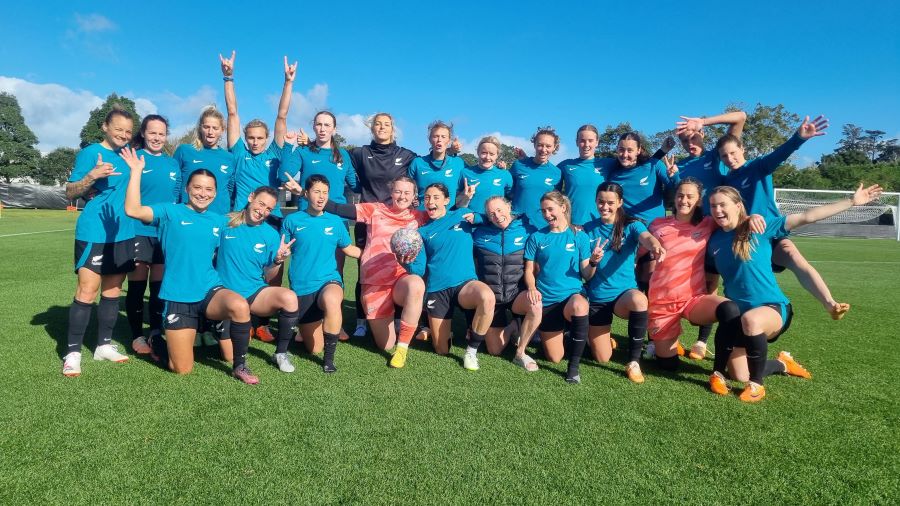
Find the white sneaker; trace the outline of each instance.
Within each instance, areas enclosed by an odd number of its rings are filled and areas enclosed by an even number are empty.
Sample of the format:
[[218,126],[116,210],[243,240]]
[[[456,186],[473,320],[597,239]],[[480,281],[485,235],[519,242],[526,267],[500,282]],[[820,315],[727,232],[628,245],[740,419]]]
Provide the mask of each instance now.
[[80,375],[81,371],[81,362],[82,354],[79,352],[71,352],[64,357],[63,371],[62,371],[63,375],[69,377],[76,377]]
[[367,325],[365,320],[357,319],[357,325],[353,333],[353,337],[364,337],[367,332]]
[[283,353],[275,353],[273,356],[273,360],[277,365],[280,371],[287,373],[291,373],[295,371],[295,367],[293,366],[287,352]]
[[94,360],[97,361],[107,360],[120,363],[128,360],[128,356],[119,353],[116,345],[108,344],[99,346],[95,350],[93,356]]
[[646,347],[643,356],[646,359],[651,359],[655,358],[655,344],[652,340]]
[[479,370],[479,366],[478,359],[476,354],[468,352],[464,354],[463,362],[463,366],[466,370],[475,371]]
[[143,336],[139,336],[132,341],[131,345],[132,349],[135,353],[144,355],[146,354],[150,354],[152,350],[149,345],[146,338]]

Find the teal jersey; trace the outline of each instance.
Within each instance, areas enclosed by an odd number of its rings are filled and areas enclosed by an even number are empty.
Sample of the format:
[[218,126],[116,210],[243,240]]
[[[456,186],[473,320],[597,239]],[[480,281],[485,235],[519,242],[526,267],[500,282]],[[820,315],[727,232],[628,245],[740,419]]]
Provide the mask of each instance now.
[[280,244],[280,235],[269,225],[264,223],[254,226],[245,223],[237,227],[231,228],[225,228],[221,235],[218,253],[216,259],[216,269],[225,287],[247,298],[268,285],[265,279],[265,270],[274,263]]
[[567,228],[560,232],[551,232],[548,226],[531,234],[527,240],[524,255],[525,260],[535,262],[539,268],[536,280],[536,287],[542,295],[543,305],[547,306],[565,300],[572,295],[582,292],[583,286],[580,268],[581,262],[589,259],[591,253],[588,236],[584,233]]
[[673,178],[668,177],[665,165],[661,160],[649,159],[649,160],[630,169],[623,169],[616,160],[609,173],[607,180],[621,185],[623,189],[623,204],[626,214],[630,215],[648,223],[657,218],[665,216],[664,200],[666,192],[672,190],[681,179],[677,172]]
[[219,245],[220,237],[227,225],[227,217],[210,211],[197,212],[185,204],[160,203],[149,205],[153,212],[152,224],[158,227],[160,242],[166,261],[166,267],[163,277],[160,298],[171,302],[192,303],[202,301],[209,289],[223,284],[213,264],[213,259]]
[[547,223],[541,212],[540,205],[540,199],[547,192],[559,189],[561,177],[560,172],[557,166],[549,162],[539,165],[534,162],[533,158],[528,158],[524,160],[515,160],[510,172],[513,179],[512,209],[515,214],[524,215],[532,227],[539,229],[546,227]]
[[[161,203],[174,203],[174,197],[177,175],[180,169],[176,161],[171,157],[165,154],[153,155],[142,149],[137,152],[139,156],[143,156],[145,161],[145,167],[142,171],[141,182],[141,204],[146,205]],[[156,227],[144,224],[138,220],[134,220],[134,231],[136,236],[158,237],[158,231]]]
[[191,173],[198,169],[205,169],[213,173],[216,179],[217,191],[216,197],[209,206],[208,210],[218,214],[226,214],[231,210],[232,206],[234,187],[234,158],[228,150],[219,148],[207,148],[197,149],[189,144],[179,145],[173,156],[181,168],[176,179],[177,201],[181,203],[188,203],[188,197],[185,186]]
[[752,234],[750,259],[745,262],[734,255],[732,248],[735,230],[728,232],[718,229],[712,234],[707,246],[707,257],[712,260],[723,280],[725,296],[735,302],[742,312],[770,303],[785,304],[789,302],[779,286],[772,270],[772,239],[789,235],[785,227],[785,216],[766,218],[766,231],[762,234]]
[[113,164],[115,175],[95,180],[85,197],[86,203],[77,220],[75,231],[75,240],[93,243],[113,243],[134,238],[134,220],[126,215],[124,210],[126,189],[130,178],[130,169],[117,152],[107,149],[97,142],[82,149],[76,156],[75,163],[69,182],[73,183],[80,181],[96,166],[98,155],[102,156],[102,162]]
[[564,193],[570,200],[572,206],[571,213],[572,224],[583,225],[594,219],[599,218],[596,202],[596,195],[597,187],[606,180],[607,175],[613,164],[609,158],[597,158],[585,159],[577,158],[563,161],[558,166],[561,173]]
[[724,179],[724,184],[735,187],[740,193],[744,201],[748,214],[760,214],[768,221],[781,215],[776,203],[772,175],[780,165],[784,163],[805,141],[795,133],[789,140],[777,148],[773,152],[746,162],[742,167],[728,172]]
[[[279,176],[281,172],[280,167],[281,150],[275,142],[270,143],[266,150],[257,155],[253,155],[248,149],[243,139],[241,139],[231,147],[235,168],[235,196],[232,208],[233,211],[243,210],[247,206],[249,195],[262,186],[269,186],[277,189],[280,185]],[[278,216],[282,215],[278,202],[272,211],[273,215]]]
[[326,283],[330,281],[342,282],[342,277],[338,270],[335,254],[337,249],[342,249],[352,244],[345,222],[339,217],[328,212],[314,217],[304,211],[299,211],[289,215],[282,224],[282,232],[286,242],[295,241],[291,248],[291,261],[289,271],[290,286],[295,293],[301,296],[316,292]]
[[427,186],[434,183],[442,183],[448,188],[450,201],[447,208],[454,206],[456,201],[456,193],[461,184],[465,164],[461,158],[447,155],[444,160],[436,160],[430,155],[416,157],[411,163],[408,170],[409,177],[416,181],[418,192],[418,209],[424,210],[424,196]]
[[508,198],[512,195],[513,181],[512,176],[508,170],[501,169],[495,166],[489,169],[485,169],[479,166],[465,167],[457,191],[464,191],[463,180],[470,186],[478,184],[474,194],[467,207],[480,214],[485,213],[485,204],[491,197],[498,196]]
[[641,221],[635,221],[624,226],[622,243],[618,252],[612,249],[612,238],[614,225],[604,223],[598,219],[585,225],[584,231],[590,239],[590,248],[591,252],[598,244],[602,244],[607,240],[611,241],[604,247],[604,254],[593,276],[587,283],[587,294],[591,302],[608,302],[615,299],[626,290],[637,288],[637,281],[635,273],[635,258],[639,245],[639,236],[648,229]]
[[463,219],[464,215],[473,211],[465,208],[450,211],[444,216],[419,227],[418,231],[423,241],[423,248],[417,257],[424,255],[426,267],[426,292],[434,292],[459,285],[469,280],[477,279],[473,254],[472,225]]
[[[322,175],[329,181],[329,200],[339,204],[346,204],[345,188],[349,188],[355,192],[359,192],[359,181],[348,152],[344,149],[340,149],[342,160],[341,164],[336,164],[332,161],[333,151],[329,148],[315,151],[305,146],[294,148],[290,145],[286,145],[281,157],[286,171],[305,188],[307,179],[313,175]],[[309,203],[304,199],[300,201],[299,209],[304,211]]]
[[701,197],[702,205],[704,216],[708,216],[710,212],[709,202],[707,196],[711,190],[718,186],[725,184],[724,177],[728,169],[722,164],[718,155],[717,150],[713,149],[705,152],[698,157],[690,156],[678,162],[680,179],[684,179],[690,177],[697,179],[703,184],[703,191]]
[[476,248],[485,250],[496,255],[507,255],[524,250],[526,242],[530,233],[521,219],[515,218],[509,223],[506,229],[501,229],[489,222],[481,223],[476,226],[473,233],[473,241]]

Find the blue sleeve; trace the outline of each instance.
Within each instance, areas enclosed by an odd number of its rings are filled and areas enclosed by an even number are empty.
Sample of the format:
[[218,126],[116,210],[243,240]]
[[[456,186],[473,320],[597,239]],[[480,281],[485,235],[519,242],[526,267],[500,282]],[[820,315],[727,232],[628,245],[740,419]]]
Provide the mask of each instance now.
[[283,174],[286,172],[292,175],[294,179],[298,182],[302,181],[302,160],[300,154],[300,148],[294,148],[293,145],[285,144],[285,147],[281,150],[280,159],[280,169],[278,178],[281,183],[287,182],[287,177]]
[[657,181],[661,183],[660,187],[665,191],[672,191],[680,181],[680,175],[678,171],[672,178],[669,177],[664,161],[659,160],[654,163],[654,168],[657,175]]
[[786,216],[782,215],[775,218],[770,219],[766,216],[766,229],[763,235],[767,238],[786,237],[791,233],[785,229],[786,220]]
[[534,261],[537,246],[536,245],[537,241],[536,236],[538,234],[531,234],[526,242],[524,253],[524,259],[527,261]]
[[177,164],[175,183],[173,190],[175,199],[173,200],[177,203],[181,202],[184,174],[183,176],[184,164],[183,164],[185,145],[183,144],[177,147],[173,155],[173,157]]
[[426,272],[427,262],[427,255],[426,250],[423,246],[417,255],[410,264],[400,264],[408,273],[424,277]]
[[756,171],[766,175],[770,175],[774,173],[778,167],[786,161],[795,151],[801,147],[805,141],[796,132],[790,139],[770,153],[754,160],[751,163]]
[[240,156],[245,156],[248,151],[246,145],[244,138],[240,137],[234,145],[228,148],[228,151],[234,154],[235,157]]
[[169,212],[174,206],[174,204],[164,203],[159,203],[155,204],[152,204],[146,207],[150,207],[153,213],[153,219],[150,224],[156,226],[158,226],[160,223],[168,221],[170,216]]
[[589,236],[585,233],[576,232],[576,247],[579,253],[579,268],[581,262],[590,258],[592,251],[591,252],[590,240]]
[[280,246],[281,236],[280,234],[270,227],[267,228],[272,232],[267,233],[267,237],[269,246],[269,254],[266,260],[266,265],[273,265],[277,256],[277,253]]
[[416,163],[417,159],[413,159],[409,164],[407,168],[407,176],[414,180],[415,181],[417,181],[417,187],[418,185],[418,181],[416,177],[417,170],[416,169]]
[[352,192],[357,193],[361,193],[361,188],[357,172],[356,171],[350,155],[347,151],[342,148],[341,151],[343,163],[347,172],[346,181]]
[[352,243],[349,233],[346,226],[340,220],[336,220],[335,228],[339,230],[337,242],[337,247],[341,249],[345,248]]
[[96,164],[97,150],[91,146],[89,146],[77,153],[73,170],[67,182],[77,182],[83,179],[93,168]]
[[280,235],[284,235],[289,243],[293,236],[291,230],[293,226],[293,221],[295,221],[291,219],[292,214],[285,218],[282,222],[280,231]]

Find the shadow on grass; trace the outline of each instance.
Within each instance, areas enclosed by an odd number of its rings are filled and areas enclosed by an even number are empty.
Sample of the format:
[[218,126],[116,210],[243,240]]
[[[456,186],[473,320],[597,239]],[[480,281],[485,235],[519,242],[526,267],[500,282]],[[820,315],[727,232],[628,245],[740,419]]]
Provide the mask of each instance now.
[[[48,337],[56,342],[56,352],[60,359],[67,354],[68,324],[70,306],[51,306],[41,313],[35,314],[29,324],[43,327]],[[117,339],[117,336],[129,336],[130,332],[127,327],[127,321],[125,315],[120,312],[115,326],[113,330],[113,341],[121,344],[124,349],[130,349],[130,338]],[[91,308],[91,318],[84,335],[83,345],[92,351],[96,347],[97,341],[96,304]],[[120,307],[124,307],[124,295],[120,301]]]

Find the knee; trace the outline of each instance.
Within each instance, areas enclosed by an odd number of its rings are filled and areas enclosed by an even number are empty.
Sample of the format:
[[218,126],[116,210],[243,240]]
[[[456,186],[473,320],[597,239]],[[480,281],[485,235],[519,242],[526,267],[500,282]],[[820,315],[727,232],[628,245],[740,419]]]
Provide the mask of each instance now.
[[74,298],[80,302],[90,304],[94,302],[99,294],[99,288],[88,287],[80,285],[78,285],[75,294]]
[[740,317],[740,310],[735,302],[728,300],[721,303],[717,306],[715,311],[716,317],[719,322],[726,322],[734,319]]
[[749,318],[746,314],[741,317],[741,324],[743,333],[747,336],[753,336],[762,333],[763,329],[761,324],[753,318]]
[[574,299],[573,298],[572,312],[573,316],[587,316],[589,309],[589,305],[586,299],[580,296]]
[[489,289],[485,288],[484,290],[480,291],[479,296],[479,305],[486,308],[494,307],[496,303],[495,294]]
[[234,321],[241,322],[249,320],[250,316],[250,311],[246,300],[241,297],[233,297],[227,305],[230,319]]
[[557,351],[551,352],[547,351],[547,358],[551,363],[557,364],[561,362],[564,356],[563,350]]
[[170,368],[172,372],[178,375],[186,375],[191,373],[193,368],[193,363],[180,364],[176,363],[172,363]]
[[282,309],[287,312],[294,312],[298,310],[299,306],[297,297],[292,292],[288,291],[281,295],[279,302]]

